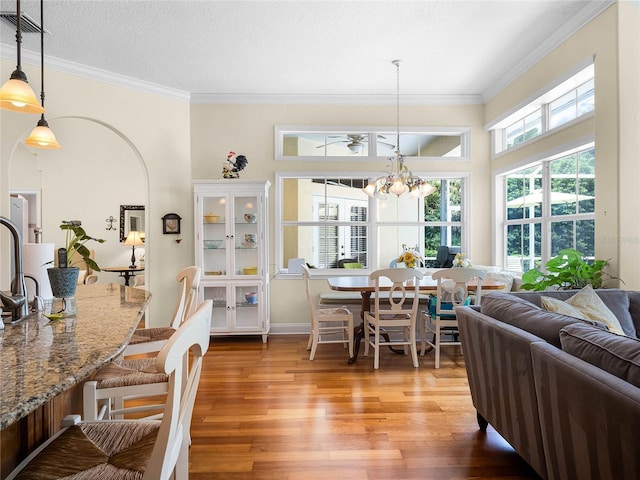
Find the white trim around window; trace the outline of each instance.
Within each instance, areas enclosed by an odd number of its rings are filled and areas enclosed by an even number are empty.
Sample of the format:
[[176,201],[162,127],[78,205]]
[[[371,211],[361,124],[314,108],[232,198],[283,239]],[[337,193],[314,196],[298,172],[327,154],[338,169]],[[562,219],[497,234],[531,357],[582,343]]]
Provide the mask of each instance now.
[[[388,153],[380,153],[376,151],[376,140],[381,133],[387,137],[389,142],[395,143],[397,130],[397,126],[311,126],[289,125],[276,125],[274,131],[275,157],[276,161],[354,161],[369,161],[373,159],[383,159],[388,157]],[[418,158],[428,160],[454,162],[470,161],[471,128],[462,126],[442,127],[418,127],[408,126],[400,128],[401,139],[400,146],[401,152],[409,158]],[[336,135],[359,134],[366,137],[365,141],[368,145],[368,153],[356,155],[315,155],[311,156],[299,155],[284,155],[284,143],[285,135],[300,134],[320,135],[324,134],[328,136]],[[419,156],[411,155],[406,146],[402,141],[403,135],[427,135],[460,137],[459,151],[453,156]]]

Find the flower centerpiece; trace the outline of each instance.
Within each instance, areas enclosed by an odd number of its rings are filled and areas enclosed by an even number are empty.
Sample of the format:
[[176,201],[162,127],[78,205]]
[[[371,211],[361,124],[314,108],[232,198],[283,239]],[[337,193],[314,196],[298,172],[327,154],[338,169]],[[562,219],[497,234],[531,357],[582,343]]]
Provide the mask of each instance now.
[[404,244],[402,246],[403,250],[402,254],[398,257],[397,262],[402,263],[408,268],[414,268],[423,262],[423,256],[418,251],[418,247],[409,248]]
[[472,266],[471,261],[467,258],[465,253],[457,253],[454,258],[452,262],[454,268],[469,268]]

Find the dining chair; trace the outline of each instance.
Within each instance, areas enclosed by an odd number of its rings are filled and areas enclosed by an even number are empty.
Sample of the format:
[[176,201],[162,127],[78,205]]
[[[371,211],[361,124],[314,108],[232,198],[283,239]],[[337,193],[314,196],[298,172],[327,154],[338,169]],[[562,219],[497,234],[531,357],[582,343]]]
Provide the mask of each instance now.
[[[62,429],[25,459],[7,478],[11,480],[56,479],[94,479],[127,480],[131,479],[152,480],[173,478],[188,479],[189,432],[194,404],[202,368],[202,360],[209,347],[212,302],[208,299],[180,326],[158,354],[155,365],[156,370],[168,376],[168,396],[161,420],[116,420],[100,422],[81,422]],[[182,378],[183,372],[183,359],[191,356],[191,365],[186,378]]]
[[[364,312],[364,321],[365,345],[364,356],[368,356],[370,346],[374,347],[374,369],[379,369],[380,345],[395,346],[403,346],[405,355],[410,350],[414,367],[418,368],[418,362],[416,340],[416,321],[418,313],[419,299],[419,284],[418,280],[423,278],[423,274],[418,270],[406,268],[389,268],[375,271],[369,276],[375,283],[374,303],[373,312]],[[381,295],[381,282],[387,278],[392,284],[388,294]],[[398,332],[402,333],[402,338],[398,338]],[[407,284],[412,281],[413,287]],[[412,298],[408,293],[413,292]]]
[[169,326],[145,328],[136,329],[124,351],[124,356],[129,356],[139,354],[157,352],[176,330],[181,323],[191,314],[196,303],[197,293],[201,277],[201,268],[198,266],[189,266],[181,270],[175,278],[180,285],[178,300]]
[[310,286],[310,273],[307,265],[302,265],[302,274],[305,284],[305,294],[310,307],[311,315],[311,331],[306,349],[310,351],[310,360],[314,359],[318,344],[342,343],[348,349],[349,357],[353,357],[354,330],[353,315],[349,309],[343,306],[336,308],[321,308],[317,306],[312,296]]
[[[435,349],[435,369],[440,367],[440,346],[445,345],[460,345],[458,334],[458,323],[454,307],[470,304],[468,284],[471,280],[475,280],[476,286],[474,304],[479,305],[481,301],[481,291],[482,281],[485,277],[485,271],[467,268],[449,268],[439,270],[433,273],[432,277],[437,283],[437,289],[436,293],[429,302],[429,310],[423,314],[423,319],[420,323],[421,337],[421,356],[425,354],[427,344]],[[443,334],[451,335],[451,340],[442,341]],[[434,341],[429,341],[425,338],[432,332]]]

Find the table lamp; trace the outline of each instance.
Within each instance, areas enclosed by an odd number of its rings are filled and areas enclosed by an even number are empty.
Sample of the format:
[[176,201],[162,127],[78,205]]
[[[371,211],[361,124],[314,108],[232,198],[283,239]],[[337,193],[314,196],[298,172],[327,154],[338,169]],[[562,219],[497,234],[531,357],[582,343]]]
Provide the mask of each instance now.
[[125,246],[132,246],[132,251],[131,264],[128,268],[136,268],[135,261],[136,259],[135,254],[135,250],[136,246],[140,246],[144,245],[144,232],[136,231],[130,231],[127,236],[124,243]]

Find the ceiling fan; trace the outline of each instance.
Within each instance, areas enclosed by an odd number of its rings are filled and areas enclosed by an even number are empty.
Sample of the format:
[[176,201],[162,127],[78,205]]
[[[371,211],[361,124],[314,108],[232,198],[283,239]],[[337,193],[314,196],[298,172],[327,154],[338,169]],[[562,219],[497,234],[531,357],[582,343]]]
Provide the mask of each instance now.
[[[347,139],[338,140],[331,142],[326,143],[322,145],[317,146],[316,148],[323,148],[329,145],[341,143],[346,143],[346,145],[352,153],[360,153],[361,150],[364,143],[368,142],[369,136],[368,134],[346,134]],[[344,138],[345,135],[333,135],[326,137],[330,139],[333,138]],[[386,142],[382,142],[378,142],[395,149],[395,145]],[[377,135],[377,138],[386,140],[387,138],[382,135]]]

